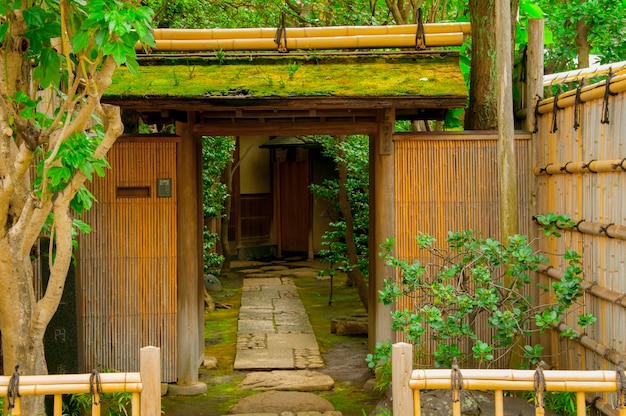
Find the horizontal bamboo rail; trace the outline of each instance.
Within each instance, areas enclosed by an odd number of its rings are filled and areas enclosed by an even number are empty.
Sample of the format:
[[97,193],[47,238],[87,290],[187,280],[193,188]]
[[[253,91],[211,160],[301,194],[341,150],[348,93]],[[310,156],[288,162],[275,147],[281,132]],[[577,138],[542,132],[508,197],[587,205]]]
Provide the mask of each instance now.
[[626,68],[626,61],[621,61],[621,62],[599,65],[581,69],[546,75],[543,78],[543,86],[575,82],[583,79],[605,75],[612,71]]
[[[389,35],[411,35],[415,38],[417,31],[417,25],[388,25],[384,26],[343,26],[321,27],[285,28],[287,38],[312,38],[331,37]],[[155,40],[202,40],[225,39],[235,39],[276,38],[277,28],[243,28],[221,29],[171,29],[155,29],[153,32]],[[458,22],[456,23],[425,23],[423,26],[425,34],[460,32],[467,35],[471,32],[470,22]]]
[[622,159],[608,160],[592,160],[588,162],[580,161],[554,164],[550,163],[543,167],[537,166],[533,168],[533,174],[536,176],[562,174],[587,173],[614,172],[626,172],[626,158]]
[[[62,394],[89,394],[95,390],[95,403],[92,407],[92,415],[100,415],[101,405],[99,398],[99,391],[103,393],[131,393],[131,409],[133,415],[154,416],[159,416],[161,412],[160,377],[160,349],[155,347],[143,347],[140,354],[140,372],[134,373],[105,373],[99,374],[98,386],[94,385],[93,374],[34,375],[19,375],[18,391],[11,393],[19,393],[15,399],[15,406],[11,411],[12,416],[22,416],[21,396],[41,396],[50,395],[54,396],[53,416],[62,416]],[[0,394],[7,403],[12,377],[6,376],[0,376]]]
[[[581,290],[599,298],[626,308],[626,294],[613,291],[604,287],[599,286],[586,280],[582,280],[580,287]],[[561,280],[565,273],[548,265],[539,265],[537,271],[538,272],[557,280]]]
[[[416,48],[416,34],[407,35],[401,34],[397,35],[368,35],[325,37],[287,37],[286,42],[287,50],[315,50],[338,49],[364,49],[387,48]],[[257,51],[261,50],[276,51],[278,46],[273,38],[256,38],[252,39],[244,38],[242,39],[160,39],[155,41],[156,45],[152,49],[156,51],[179,51],[183,52],[198,51]],[[437,33],[425,34],[425,42],[427,47],[460,46],[464,40],[464,35],[461,31],[451,33]]]
[[[580,101],[585,102],[603,98],[605,93],[606,85],[606,81],[602,81],[600,82],[583,87],[580,92]],[[575,104],[577,91],[574,89],[558,95],[557,108],[564,108]],[[612,78],[609,87],[609,91],[613,94],[617,94],[626,91],[626,74],[622,75],[619,75]],[[555,97],[551,97],[540,101],[537,110],[538,114],[545,114],[553,112],[554,108],[554,101]]]
[[[561,391],[576,392],[577,402],[577,415],[584,416],[586,409],[585,392],[616,392],[623,399],[626,387],[620,383],[622,373],[615,371],[545,371],[481,369],[464,369],[456,371],[449,369],[412,369],[412,345],[405,343],[395,343],[392,349],[392,367],[393,411],[394,416],[421,416],[420,391],[424,389],[444,389],[453,391],[453,396],[459,397],[460,390],[495,390],[495,416],[504,415],[503,391],[535,391],[540,402],[543,391]],[[453,416],[461,416],[461,401],[452,401]],[[618,415],[626,416],[626,406],[622,399]],[[544,409],[540,405],[536,409],[536,415],[544,414]]]

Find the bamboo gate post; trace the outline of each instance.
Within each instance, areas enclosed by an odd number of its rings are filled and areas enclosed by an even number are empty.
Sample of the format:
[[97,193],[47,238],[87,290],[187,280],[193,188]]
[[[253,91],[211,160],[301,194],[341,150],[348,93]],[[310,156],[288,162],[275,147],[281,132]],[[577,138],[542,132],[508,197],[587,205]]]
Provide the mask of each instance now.
[[141,404],[141,416],[160,416],[161,412],[161,392],[160,383],[161,377],[160,352],[160,348],[151,346],[147,346],[140,349],[140,372],[142,385]]
[[[413,354],[412,345],[404,342],[400,342],[392,345],[392,392],[393,416],[410,416],[414,415],[413,391],[409,386],[409,382],[411,377],[413,362]],[[416,400],[415,406],[419,409],[419,394],[415,394]]]

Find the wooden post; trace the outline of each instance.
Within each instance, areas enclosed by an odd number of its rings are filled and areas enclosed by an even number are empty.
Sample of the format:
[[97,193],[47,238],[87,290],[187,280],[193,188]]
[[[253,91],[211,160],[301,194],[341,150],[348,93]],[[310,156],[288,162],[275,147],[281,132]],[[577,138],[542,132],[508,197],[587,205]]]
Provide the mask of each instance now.
[[508,238],[518,232],[517,191],[517,177],[514,138],[514,119],[512,89],[511,31],[510,2],[506,1],[496,1],[496,56],[498,119],[498,165],[500,180],[500,210],[501,238],[504,244],[508,243]]
[[381,111],[378,121],[379,125],[378,134],[370,136],[369,162],[370,172],[370,234],[369,257],[370,269],[368,314],[369,318],[369,350],[373,351],[377,341],[383,341],[393,340],[392,321],[390,313],[390,308],[377,301],[379,295],[378,291],[382,289],[384,279],[393,275],[394,271],[385,265],[385,260],[379,256],[379,245],[385,243],[386,238],[395,238],[394,192],[394,156],[392,139],[395,126],[395,111],[391,109]]
[[198,251],[198,229],[202,225],[198,223],[198,173],[196,164],[197,160],[196,154],[197,146],[190,125],[183,123],[177,123],[177,131],[182,138],[177,147],[177,221],[178,231],[177,270],[178,274],[177,281],[178,285],[177,302],[177,377],[179,385],[190,386],[198,383],[199,356],[198,345],[199,329],[198,302],[203,300],[203,292],[199,292],[200,259],[201,255]]
[[141,402],[141,416],[160,416],[161,412],[161,386],[160,388],[161,375],[160,348],[151,346],[141,348],[140,353],[140,372],[142,385]]
[[526,70],[526,120],[525,127],[528,132],[533,132],[535,123],[535,108],[538,97],[543,97],[543,85],[544,65],[543,61],[544,55],[544,23],[543,19],[529,19],[528,26],[528,40]]
[[413,392],[409,385],[410,380],[413,368],[413,348],[411,344],[400,342],[392,345],[392,392],[393,416],[414,416],[413,401]]

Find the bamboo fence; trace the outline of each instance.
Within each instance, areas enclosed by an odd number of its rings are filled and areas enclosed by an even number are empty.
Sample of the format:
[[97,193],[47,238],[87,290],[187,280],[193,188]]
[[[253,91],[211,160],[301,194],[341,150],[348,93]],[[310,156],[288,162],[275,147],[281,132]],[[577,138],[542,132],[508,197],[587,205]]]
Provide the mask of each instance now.
[[[396,229],[394,238],[396,254],[401,259],[411,261],[418,259],[424,264],[437,261],[419,250],[414,237],[421,233],[428,234],[436,238],[435,248],[445,248],[445,240],[449,231],[476,230],[482,237],[500,239],[500,210],[498,182],[497,151],[498,137],[497,132],[438,132],[434,133],[406,133],[394,135],[395,159],[395,177],[404,179],[395,182],[394,198]],[[529,134],[519,132],[516,136],[518,183],[519,233],[528,234],[531,220],[528,208],[531,191],[531,175],[529,154],[531,143]],[[420,358],[419,365],[428,367],[432,365],[427,356],[438,347],[427,331],[422,338],[426,356]],[[493,330],[489,328],[487,322],[482,320],[475,329],[479,339],[490,339]],[[402,297],[395,308],[415,310],[412,297]],[[508,356],[503,356],[496,366],[507,366]],[[397,334],[395,341],[405,341],[403,334]],[[467,346],[459,345],[462,350],[467,351],[471,348],[468,340]]]
[[586,416],[586,393],[592,396],[598,393],[614,393],[618,400],[618,416],[626,416],[626,377],[622,368],[616,371],[546,371],[540,368],[536,370],[460,369],[413,369],[412,346],[406,343],[395,343],[392,348],[392,363],[393,415],[398,416],[421,416],[421,405],[420,394],[421,390],[451,390],[452,416],[461,416],[462,395],[464,390],[493,390],[495,399],[494,410],[496,416],[504,416],[504,392],[513,391],[529,391],[535,393],[535,415],[545,415],[544,393],[553,391],[576,392],[576,410],[578,416]]
[[67,394],[90,394],[92,398],[92,416],[100,416],[103,405],[100,394],[113,393],[131,393],[131,415],[156,416],[161,415],[160,362],[160,349],[155,347],[142,347],[140,353],[140,371],[128,373],[76,374],[52,375],[22,375],[18,377],[0,376],[0,396],[4,397],[5,405],[9,401],[9,394],[14,400],[14,407],[9,409],[12,416],[22,416],[21,397],[30,396],[53,396],[53,416],[62,416],[62,395]]
[[[564,239],[541,239],[537,248],[550,253],[564,253],[566,249],[573,249],[582,255],[583,281],[581,287],[583,295],[578,304],[578,311],[593,313],[599,321],[582,332],[574,315],[558,324],[552,334],[548,334],[543,340],[552,364],[559,368],[584,369],[614,369],[626,356],[626,339],[623,329],[626,323],[626,281],[623,277],[626,270],[626,107],[626,74],[623,63],[575,74],[563,74],[546,80],[550,85],[560,79],[564,82],[581,80],[601,72],[610,73],[605,81],[580,87],[539,102],[536,108],[537,120],[535,140],[536,159],[531,167],[538,183],[536,214],[552,213],[569,215],[577,226],[563,230]],[[561,278],[566,265],[564,259],[557,256],[549,266],[541,269],[540,283],[548,284]],[[567,329],[573,329],[577,335],[573,340],[560,337],[559,333]],[[549,301],[552,295],[548,293],[539,301]]]

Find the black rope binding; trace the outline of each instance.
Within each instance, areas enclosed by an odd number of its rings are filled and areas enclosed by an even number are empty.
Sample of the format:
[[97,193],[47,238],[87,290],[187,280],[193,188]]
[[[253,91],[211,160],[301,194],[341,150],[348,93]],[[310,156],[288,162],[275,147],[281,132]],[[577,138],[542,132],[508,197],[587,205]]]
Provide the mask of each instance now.
[[459,368],[457,362],[455,357],[453,363],[451,370],[451,401],[454,403],[461,401],[461,391],[463,388],[463,378]]
[[614,236],[609,235],[608,230],[609,227],[616,224],[613,223],[610,223],[606,225],[601,225],[599,229],[599,234],[605,233],[604,234],[609,238],[614,238]]
[[558,100],[561,93],[561,87],[559,84],[557,91],[557,92],[554,97],[553,107],[552,122],[552,126],[550,132],[550,133],[554,133],[558,131],[557,120],[557,110],[561,108],[558,105]]
[[532,133],[537,133],[538,131],[538,126],[539,108],[540,102],[542,101],[542,97],[539,96],[539,95],[535,95],[536,99],[534,111],[534,127]]
[[16,365],[13,373],[10,379],[8,384],[7,395],[7,400],[8,410],[11,411],[15,406],[16,398],[21,397],[19,391],[19,365]]
[[418,8],[416,12],[416,20],[417,28],[416,26],[415,49],[418,50],[422,50],[426,49],[426,45],[425,32],[423,23],[422,18],[422,9]]
[[592,159],[587,163],[583,163],[581,167],[583,168],[581,169],[588,169],[589,172],[594,173],[599,173],[596,171],[592,170],[590,166],[591,164],[592,163],[596,161],[596,159]]
[[561,172],[565,172],[569,174],[573,174],[573,172],[569,171],[567,168],[569,164],[574,163],[572,162],[568,162],[564,164],[560,169]]
[[553,164],[554,163],[548,163],[545,167],[541,168],[540,166],[539,171],[540,174],[544,173],[548,176],[552,176],[552,174],[548,172],[547,168]]
[[626,158],[623,158],[620,162],[615,164],[611,165],[614,170],[615,170],[621,167],[622,171],[626,172],[626,168],[624,165],[625,161],[626,163]]
[[605,90],[604,94],[602,112],[601,123],[606,124],[610,124],[609,115],[609,108],[608,104],[609,100],[609,96],[618,94],[610,91],[610,86],[611,80],[616,74],[610,69],[606,79]]
[[574,130],[578,130],[580,126],[580,105],[585,102],[581,99],[581,92],[584,85],[585,81],[583,78],[579,83],[576,90],[575,100],[574,113],[574,124],[573,126]]
[[582,232],[579,227],[581,223],[582,223],[586,220],[582,219],[578,221],[575,226],[576,230],[580,233],[582,233]]
[[92,372],[89,378],[89,392],[91,396],[92,404],[93,406],[97,406],[100,404],[103,391],[102,390],[102,384],[100,374],[96,367]]
[[287,45],[287,34],[285,20],[285,14],[283,11],[281,19],[280,27],[277,29],[276,34],[274,41],[277,45],[277,48],[280,53],[285,53],[289,52]]
[[618,400],[618,407],[626,407],[626,374],[623,367],[623,363],[624,362],[620,361],[616,369],[617,396]]
[[543,395],[546,389],[546,384],[545,377],[543,373],[543,365],[545,364],[542,360],[537,366],[534,375],[534,381],[535,403],[535,407],[545,408]]

